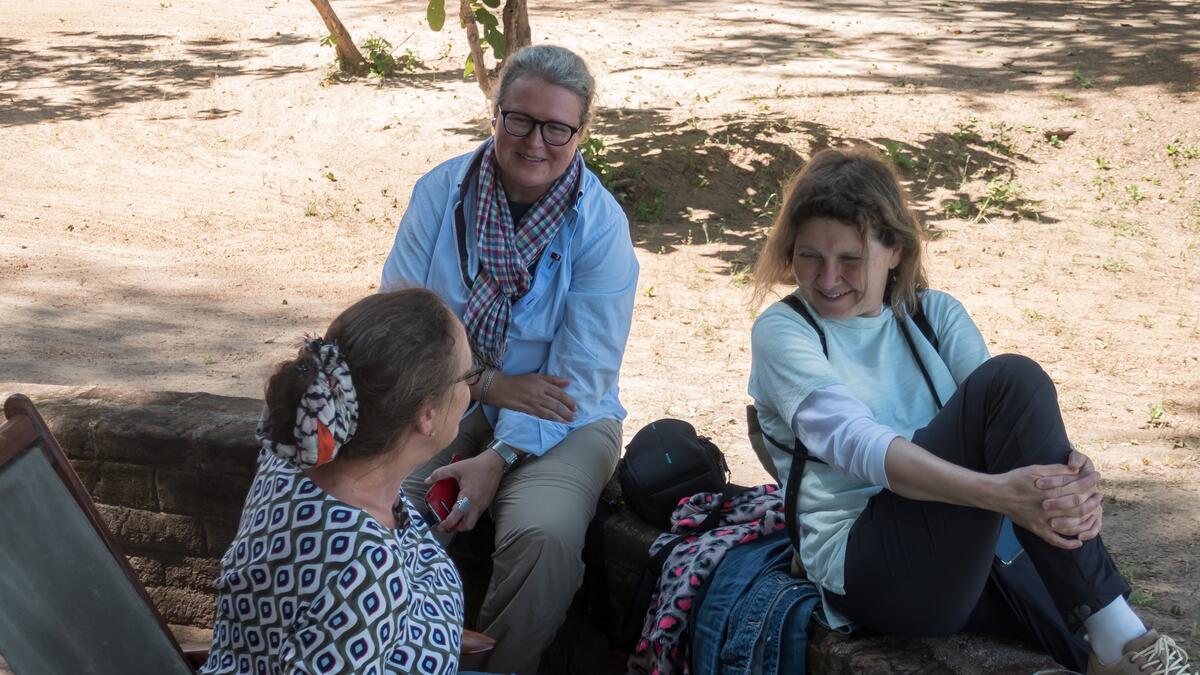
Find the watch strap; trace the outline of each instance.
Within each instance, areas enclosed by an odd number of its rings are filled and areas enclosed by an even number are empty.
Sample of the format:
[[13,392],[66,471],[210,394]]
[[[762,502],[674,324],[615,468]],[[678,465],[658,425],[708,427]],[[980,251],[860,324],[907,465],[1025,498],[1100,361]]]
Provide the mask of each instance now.
[[506,474],[510,472],[520,461],[520,455],[509,445],[498,439],[494,439],[487,447],[498,454],[505,463],[504,472]]

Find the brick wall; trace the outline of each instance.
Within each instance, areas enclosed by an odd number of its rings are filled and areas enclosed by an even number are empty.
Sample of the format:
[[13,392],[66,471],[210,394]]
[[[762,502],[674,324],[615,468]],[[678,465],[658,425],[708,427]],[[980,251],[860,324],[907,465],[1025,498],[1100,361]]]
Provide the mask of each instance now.
[[161,613],[169,623],[211,627],[216,597],[211,586],[222,554],[235,534],[242,505],[253,474],[257,449],[253,435],[263,403],[255,399],[169,392],[139,393],[101,388],[79,388],[0,384],[0,398],[20,390],[34,400]]

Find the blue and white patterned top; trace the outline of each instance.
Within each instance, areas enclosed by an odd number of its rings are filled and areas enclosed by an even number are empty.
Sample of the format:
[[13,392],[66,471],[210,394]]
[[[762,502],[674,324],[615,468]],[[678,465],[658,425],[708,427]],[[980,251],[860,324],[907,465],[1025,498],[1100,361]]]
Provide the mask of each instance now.
[[243,512],[239,531],[221,561],[221,570],[214,584],[219,594],[211,651],[201,674],[240,674],[347,673],[384,675],[392,673],[453,674],[457,669],[464,613],[461,580],[453,563],[401,491],[393,508],[399,527],[389,530],[362,509],[346,505],[321,490],[296,467],[263,451]]

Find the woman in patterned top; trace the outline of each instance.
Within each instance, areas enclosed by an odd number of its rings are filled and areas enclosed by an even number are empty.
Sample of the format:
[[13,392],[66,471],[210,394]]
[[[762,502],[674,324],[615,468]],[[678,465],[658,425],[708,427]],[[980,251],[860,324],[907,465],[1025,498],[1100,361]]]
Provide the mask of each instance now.
[[308,338],[293,359],[279,363],[266,385],[267,407],[257,433],[263,449],[235,539],[224,556],[215,586],[220,593],[210,655],[201,673],[456,673],[463,625],[462,586],[455,567],[401,489],[403,480],[453,439],[470,398],[468,388],[477,375],[463,326],[434,293],[419,288],[365,297],[338,315],[322,338]]

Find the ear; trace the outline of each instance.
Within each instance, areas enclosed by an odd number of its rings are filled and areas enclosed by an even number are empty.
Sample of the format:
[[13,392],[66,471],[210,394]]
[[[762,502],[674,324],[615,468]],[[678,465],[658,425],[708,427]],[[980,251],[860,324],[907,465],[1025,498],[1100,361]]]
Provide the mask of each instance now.
[[889,270],[894,270],[903,260],[906,254],[906,250],[901,246],[896,246],[892,248],[891,256],[889,262]]
[[421,406],[419,410],[414,423],[417,434],[423,436],[431,436],[436,429],[436,412],[433,405],[426,403]]

